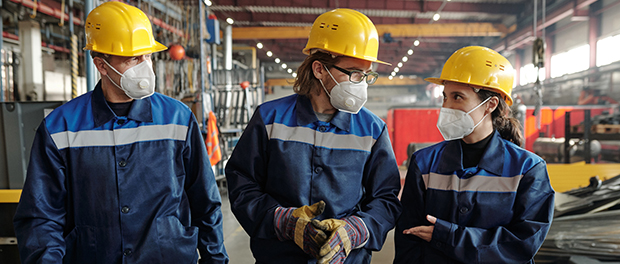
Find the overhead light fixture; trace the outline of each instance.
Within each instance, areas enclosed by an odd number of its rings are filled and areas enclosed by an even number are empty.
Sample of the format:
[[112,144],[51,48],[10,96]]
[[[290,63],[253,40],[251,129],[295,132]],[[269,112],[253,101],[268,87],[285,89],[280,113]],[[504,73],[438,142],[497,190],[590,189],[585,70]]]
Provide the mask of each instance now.
[[416,39],[414,42],[414,46],[417,46],[415,47],[419,46],[420,42],[420,41]]
[[258,43],[256,44],[258,45],[256,45],[258,49],[262,49],[263,48],[263,44],[260,42]]
[[270,57],[274,54],[270,51],[267,51],[266,54],[269,58]]
[[400,61],[397,65],[398,67],[402,67],[403,65],[402,61],[401,63]]
[[292,73],[292,69],[290,68],[288,69],[287,70],[288,73]]
[[396,74],[396,72],[391,72],[391,75],[389,76],[395,76]]
[[399,79],[403,79],[404,77],[405,76],[401,75],[400,74]]
[[433,16],[433,20],[436,21],[438,21],[440,19],[440,15],[437,13],[436,12]]
[[392,80],[393,78],[393,76],[391,75],[387,77],[389,78],[387,79]]
[[284,63],[281,65],[283,69],[286,69],[287,68],[287,64]]
[[414,53],[413,49],[409,49],[407,52],[408,55],[412,55]]
[[297,77],[297,73],[295,72],[293,72],[292,75],[295,79]]
[[408,57],[404,56],[402,59],[403,62],[407,62],[408,61]]
[[233,19],[229,17],[229,18],[226,19],[226,22],[231,25],[235,22],[234,21]]
[[280,63],[280,59],[278,58],[276,58],[275,61],[276,63]]
[[393,71],[396,72],[394,73],[399,72],[400,69],[397,67],[396,68],[395,67]]
[[212,2],[209,0],[205,0],[203,1],[205,5],[210,6],[212,5]]

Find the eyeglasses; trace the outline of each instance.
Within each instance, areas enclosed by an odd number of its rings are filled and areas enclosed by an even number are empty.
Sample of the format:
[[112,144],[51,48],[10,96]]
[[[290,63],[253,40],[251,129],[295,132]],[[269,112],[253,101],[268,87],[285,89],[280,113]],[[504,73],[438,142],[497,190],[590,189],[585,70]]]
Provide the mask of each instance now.
[[341,72],[346,74],[349,76],[349,80],[353,83],[357,83],[355,84],[362,82],[366,77],[366,82],[369,86],[375,83],[379,75],[378,73],[374,72],[364,73],[363,71],[357,70],[346,70],[337,66],[334,65],[333,67]]

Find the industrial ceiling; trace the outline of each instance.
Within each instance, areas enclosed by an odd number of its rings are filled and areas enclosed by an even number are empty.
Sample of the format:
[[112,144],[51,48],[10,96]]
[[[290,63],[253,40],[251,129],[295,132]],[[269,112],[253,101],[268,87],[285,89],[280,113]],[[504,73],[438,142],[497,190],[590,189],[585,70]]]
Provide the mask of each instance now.
[[[398,75],[423,77],[437,74],[446,59],[458,48],[470,45],[494,45],[516,29],[518,24],[522,23],[526,26],[531,26],[532,20],[531,13],[534,1],[524,0],[404,0],[397,1],[355,0],[329,0],[313,1],[297,0],[287,1],[265,0],[213,0],[210,9],[221,21],[233,18],[233,44],[238,45],[256,46],[260,41],[264,47],[256,53],[262,64],[275,66],[275,57],[294,68],[306,57],[301,51],[305,46],[309,30],[316,17],[329,10],[336,8],[351,8],[366,14],[376,25],[380,39],[379,59],[392,63],[392,66],[378,65],[377,72],[384,76],[390,75],[397,66],[399,70]],[[267,56],[266,51],[272,51],[273,57]],[[440,15],[438,20],[433,19],[436,14]],[[547,0],[548,5],[556,1]],[[402,68],[397,65],[402,61]],[[403,62],[405,55],[407,61]],[[528,17],[527,21],[521,20]]]

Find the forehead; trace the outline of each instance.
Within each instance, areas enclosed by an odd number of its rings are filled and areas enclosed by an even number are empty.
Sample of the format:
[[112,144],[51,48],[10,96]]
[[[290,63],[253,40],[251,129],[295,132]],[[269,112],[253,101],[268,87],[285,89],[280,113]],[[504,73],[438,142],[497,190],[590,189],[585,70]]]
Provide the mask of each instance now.
[[472,95],[476,94],[473,88],[467,84],[465,84],[454,82],[449,82],[449,81],[444,84],[444,93],[448,94],[451,93],[458,92],[467,95]]
[[364,70],[370,70],[371,68],[372,62],[355,58],[343,56],[340,60],[338,64],[339,67],[344,68],[348,68]]

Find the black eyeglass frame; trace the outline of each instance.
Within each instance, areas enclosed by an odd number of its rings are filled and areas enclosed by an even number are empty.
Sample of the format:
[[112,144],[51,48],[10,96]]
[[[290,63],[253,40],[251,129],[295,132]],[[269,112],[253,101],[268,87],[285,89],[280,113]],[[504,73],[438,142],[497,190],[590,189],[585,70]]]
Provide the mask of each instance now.
[[[360,83],[366,79],[366,84],[371,85],[375,83],[379,76],[379,74],[375,72],[364,73],[363,71],[357,70],[347,70],[339,67],[335,65],[331,66],[349,76],[349,81],[350,81],[355,84]],[[363,75],[363,77],[358,81],[353,81],[352,78],[352,74],[354,73],[357,72]],[[375,78],[369,81],[368,75],[369,76],[374,76]]]

